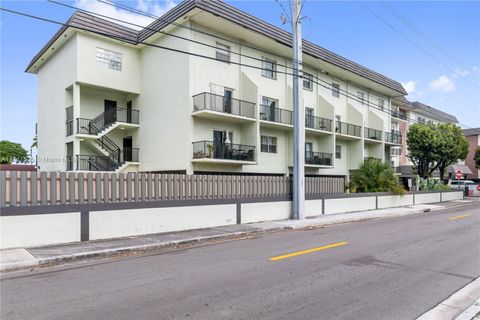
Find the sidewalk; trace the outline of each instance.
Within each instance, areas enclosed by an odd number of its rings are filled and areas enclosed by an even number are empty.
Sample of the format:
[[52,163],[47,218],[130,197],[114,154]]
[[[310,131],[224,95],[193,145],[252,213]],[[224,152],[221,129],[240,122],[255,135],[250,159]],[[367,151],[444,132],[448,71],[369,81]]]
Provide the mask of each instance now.
[[132,237],[116,239],[47,246],[35,248],[1,250],[0,255],[0,271],[10,271],[55,265],[96,258],[97,259],[115,256],[137,254],[147,252],[189,247],[207,242],[235,239],[291,230],[374,219],[409,215],[455,207],[461,207],[477,201],[474,200],[459,200],[440,204],[417,205],[404,207],[338,214],[320,216],[303,220],[287,220],[236,225],[168,233]]

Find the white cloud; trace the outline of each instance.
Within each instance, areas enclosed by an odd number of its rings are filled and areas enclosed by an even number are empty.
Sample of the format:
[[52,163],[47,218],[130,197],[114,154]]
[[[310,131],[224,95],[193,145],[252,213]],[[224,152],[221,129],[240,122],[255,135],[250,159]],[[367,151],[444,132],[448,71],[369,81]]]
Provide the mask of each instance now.
[[411,80],[401,84],[405,87],[404,88],[407,92],[409,95],[414,93],[416,90],[416,81]]
[[[133,12],[126,10],[94,0],[76,0],[75,6],[81,9],[116,19],[130,22],[128,23],[123,23],[113,20],[112,21],[134,29],[141,29],[140,26],[144,27],[154,21],[154,19],[143,15],[133,13]],[[135,8],[137,9],[156,16],[160,16],[175,6],[177,4],[171,0],[160,1],[162,2],[143,0],[136,0]]]
[[429,86],[432,91],[440,91],[444,93],[448,93],[454,91],[455,89],[455,84],[451,81],[449,77],[445,75],[442,75],[430,83]]
[[470,74],[470,71],[468,70],[463,70],[459,68],[456,68],[455,71],[455,73],[451,75],[451,76],[455,78],[458,77],[464,77]]

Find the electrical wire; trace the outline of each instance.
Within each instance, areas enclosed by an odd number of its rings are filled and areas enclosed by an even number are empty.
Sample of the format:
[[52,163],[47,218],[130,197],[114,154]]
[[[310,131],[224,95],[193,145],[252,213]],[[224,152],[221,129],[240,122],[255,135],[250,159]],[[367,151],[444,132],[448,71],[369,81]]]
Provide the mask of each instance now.
[[[364,9],[373,15],[398,34],[425,54],[443,67],[456,74],[457,74],[456,70],[447,65],[442,62],[429,52],[412,40],[378,14],[372,10],[361,1],[357,1]],[[463,77],[460,78],[476,88],[478,87],[475,84],[471,82],[467,79]]]
[[[109,33],[94,31],[90,29],[72,25],[54,20],[33,15],[0,7],[0,10],[25,17],[34,19],[80,30],[96,34],[119,41],[127,42],[131,42],[131,39]],[[139,42],[137,43],[156,48],[175,52],[216,61],[221,61],[216,58],[200,54],[153,44],[145,42]],[[344,93],[345,90],[340,89],[339,94],[358,102],[385,113],[391,115],[391,111],[384,110],[368,101],[363,100],[348,92]],[[237,65],[261,70],[265,68],[231,61],[228,63]],[[332,90],[331,84],[325,85],[311,79],[307,79],[328,90]],[[293,73],[278,71],[274,71],[277,73],[286,75],[295,76]],[[406,121],[413,124],[420,123],[410,118],[407,118]],[[308,78],[300,77],[306,79]]]

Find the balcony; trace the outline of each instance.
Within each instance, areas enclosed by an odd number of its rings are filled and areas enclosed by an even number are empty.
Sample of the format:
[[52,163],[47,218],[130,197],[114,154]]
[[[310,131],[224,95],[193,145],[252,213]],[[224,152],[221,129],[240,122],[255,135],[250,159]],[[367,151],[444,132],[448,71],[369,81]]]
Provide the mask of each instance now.
[[330,153],[328,153],[307,151],[305,153],[305,165],[308,166],[332,166],[332,161],[333,155]]
[[227,143],[217,143],[204,140],[202,141],[193,142],[193,158],[192,162],[220,163],[239,164],[255,164],[255,146],[237,144]]
[[391,113],[392,117],[398,119],[400,119],[406,121],[408,120],[407,114],[405,112],[394,110],[392,110]]
[[236,99],[227,96],[223,96],[205,92],[193,96],[193,116],[219,120],[225,120],[233,122],[250,122],[255,121],[255,103]]
[[400,131],[392,130],[392,132],[385,132],[385,142],[388,144],[401,144],[402,142],[402,135]]
[[278,127],[291,128],[293,125],[293,113],[291,110],[283,109],[272,106],[260,105],[260,120],[262,121],[268,126],[269,124],[264,122],[269,122],[269,123],[273,124],[269,126]]
[[361,138],[361,126],[356,125],[348,123],[337,121],[336,122],[336,126],[335,131],[338,137],[338,138],[342,138],[348,140]]
[[401,155],[401,147],[390,147],[390,148],[389,152],[390,156],[397,156]]
[[373,157],[367,156],[369,157],[364,157],[364,162],[368,160],[381,162],[384,161],[380,158]]
[[305,118],[305,127],[307,130],[314,131],[321,131],[331,133],[332,131],[332,120],[311,115],[306,115]]
[[380,142],[382,141],[382,131],[370,128],[364,128],[364,138],[370,140],[372,140]]

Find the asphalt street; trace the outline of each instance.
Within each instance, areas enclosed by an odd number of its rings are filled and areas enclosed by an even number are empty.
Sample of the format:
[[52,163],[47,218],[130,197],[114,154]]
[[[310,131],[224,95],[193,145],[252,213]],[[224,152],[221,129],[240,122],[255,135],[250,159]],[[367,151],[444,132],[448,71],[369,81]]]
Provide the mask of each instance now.
[[480,204],[468,206],[423,214],[351,223],[320,228],[279,233],[260,237],[219,243],[166,253],[111,259],[39,270],[3,274],[0,283],[0,319],[247,319],[361,319],[376,320],[414,319],[433,307],[480,275]]

